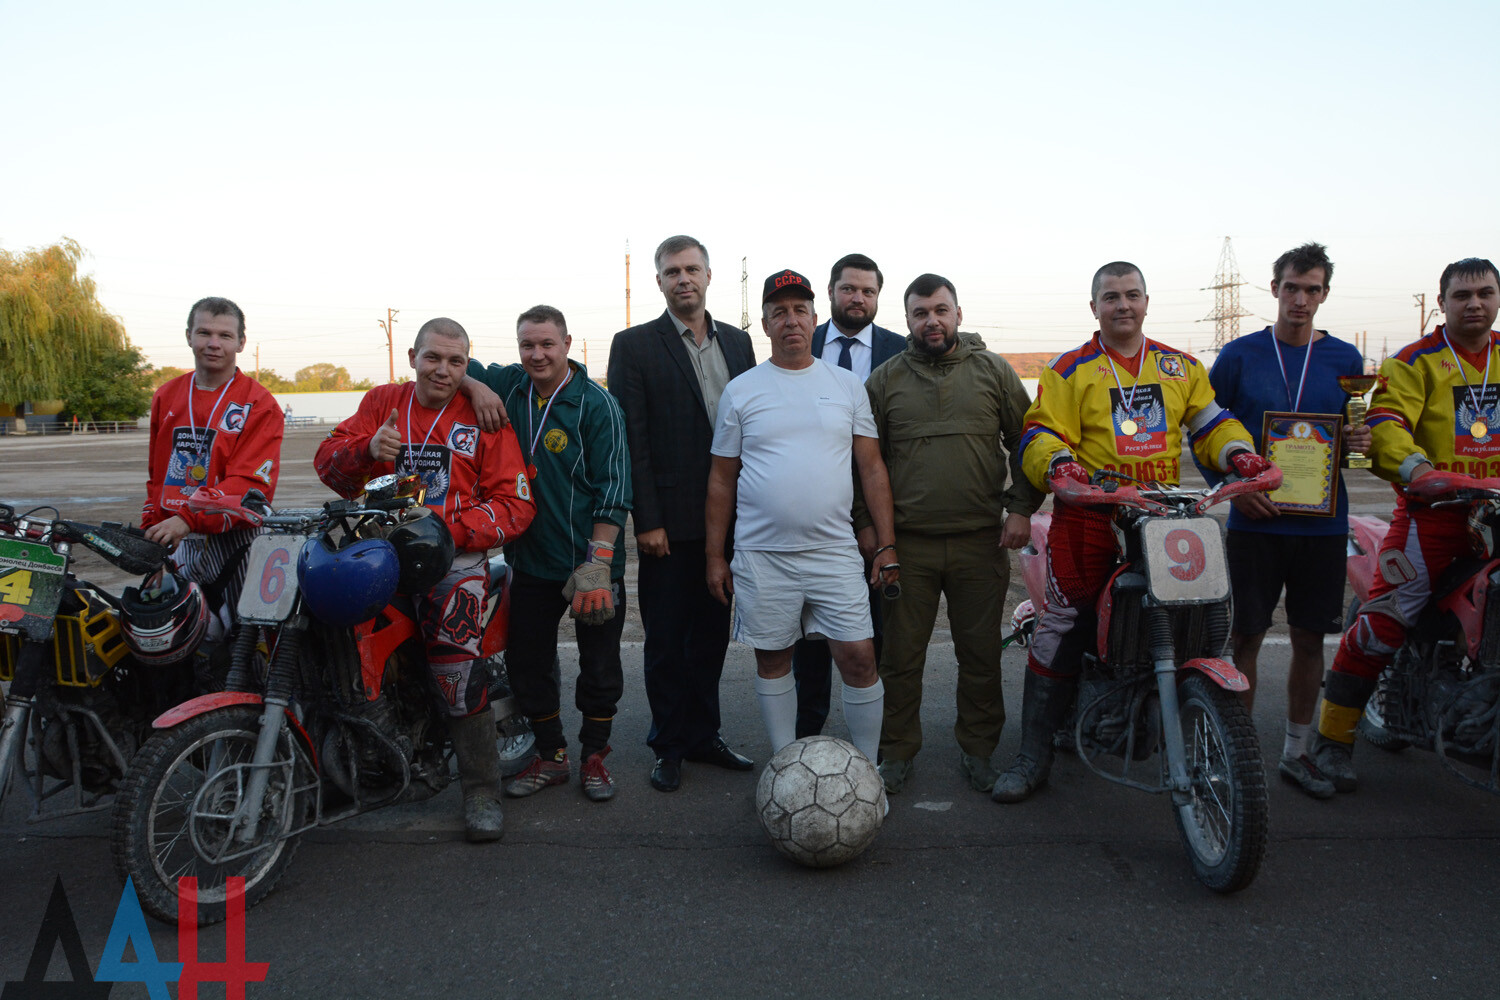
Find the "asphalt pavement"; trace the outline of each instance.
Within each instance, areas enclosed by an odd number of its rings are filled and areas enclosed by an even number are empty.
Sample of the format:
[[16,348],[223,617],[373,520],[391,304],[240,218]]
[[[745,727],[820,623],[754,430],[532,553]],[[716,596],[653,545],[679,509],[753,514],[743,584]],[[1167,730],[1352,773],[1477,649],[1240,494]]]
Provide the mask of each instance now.
[[[270,966],[248,997],[714,996],[719,997],[1494,997],[1496,990],[1495,938],[1500,928],[1500,803],[1446,775],[1432,755],[1358,749],[1362,789],[1323,803],[1307,798],[1277,778],[1288,649],[1274,633],[1263,655],[1255,720],[1268,773],[1272,835],[1263,870],[1248,890],[1223,898],[1193,880],[1166,799],[1107,784],[1070,757],[1060,758],[1049,787],[1022,805],[999,807],[961,782],[952,732],[956,663],[943,631],[930,649],[922,709],[926,745],[872,848],[841,869],[805,871],[775,853],[754,817],[754,776],[688,763],[679,793],[651,790],[638,621],[627,628],[626,685],[609,762],[621,789],[613,802],[585,801],[576,781],[508,804],[505,842],[481,847],[463,843],[456,787],[423,804],[386,810],[307,834],[282,884],[246,918],[246,955]],[[103,813],[29,825],[14,794],[0,817],[1,982],[23,978],[54,881],[62,878],[91,967],[99,965],[119,900]],[[45,499],[80,520],[137,517],[144,470],[145,435],[45,441],[0,438],[0,498]],[[722,682],[723,733],[732,746],[763,763],[769,753],[753,696],[751,652],[734,645]],[[289,434],[279,500],[294,504],[324,496],[307,461],[321,432]],[[1024,653],[1013,649],[1006,658],[1007,724],[996,759],[1006,761],[1017,745]],[[1355,479],[1356,510],[1388,512],[1388,488]],[[175,929],[151,925],[159,958],[176,959]],[[117,591],[127,581],[81,559],[81,573]],[[222,954],[223,926],[202,931],[202,957]],[[144,987],[121,983],[111,997],[147,996]],[[845,735],[836,697],[828,733]],[[67,978],[61,947],[50,965],[54,978]],[[576,676],[576,657],[564,649],[563,678]],[[565,698],[564,722],[571,736],[579,720]]]

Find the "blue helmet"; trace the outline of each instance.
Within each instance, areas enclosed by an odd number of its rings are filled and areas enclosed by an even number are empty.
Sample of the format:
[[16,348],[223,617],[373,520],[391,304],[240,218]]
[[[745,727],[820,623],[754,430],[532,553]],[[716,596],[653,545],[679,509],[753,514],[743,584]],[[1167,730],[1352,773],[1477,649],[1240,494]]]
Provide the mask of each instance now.
[[369,620],[388,604],[394,594],[400,572],[399,560],[392,545],[383,539],[365,539],[337,549],[327,535],[307,540],[299,554],[297,567],[298,583],[307,610],[320,621],[336,626],[347,627]]

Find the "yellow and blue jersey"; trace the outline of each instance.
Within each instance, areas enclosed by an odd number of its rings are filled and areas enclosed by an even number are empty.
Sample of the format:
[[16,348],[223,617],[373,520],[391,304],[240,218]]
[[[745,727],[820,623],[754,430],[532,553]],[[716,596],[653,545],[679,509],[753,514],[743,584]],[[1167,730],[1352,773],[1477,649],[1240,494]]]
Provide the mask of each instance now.
[[1147,339],[1138,374],[1128,370],[1136,359],[1124,359],[1106,350],[1097,333],[1089,343],[1054,358],[1042,373],[1035,398],[1027,412],[1021,445],[1023,470],[1034,485],[1043,490],[1049,465],[1059,453],[1068,453],[1091,472],[1103,469],[1117,470],[1142,480],[1154,480],[1170,485],[1179,483],[1181,444],[1178,427],[1187,426],[1195,456],[1204,464],[1225,471],[1230,452],[1253,446],[1249,435],[1233,414],[1218,405],[1206,369],[1191,355]]
[[[1451,352],[1442,327],[1401,349],[1382,364],[1367,418],[1372,433],[1372,472],[1393,484],[1407,482],[1414,467],[1425,461],[1437,468],[1480,477],[1500,476],[1500,368],[1500,334],[1491,331],[1488,352],[1475,355],[1455,346]],[[1484,382],[1488,366],[1490,382]]]

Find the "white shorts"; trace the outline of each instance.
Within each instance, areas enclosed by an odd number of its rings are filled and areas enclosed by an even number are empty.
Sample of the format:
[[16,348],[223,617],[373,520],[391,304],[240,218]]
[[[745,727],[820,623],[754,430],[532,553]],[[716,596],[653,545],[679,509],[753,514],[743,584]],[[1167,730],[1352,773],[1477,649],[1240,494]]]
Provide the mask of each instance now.
[[859,551],[852,541],[848,548],[830,548],[792,552],[735,550],[731,566],[735,596],[733,639],[761,650],[784,650],[805,636],[853,642],[874,637],[867,584]]

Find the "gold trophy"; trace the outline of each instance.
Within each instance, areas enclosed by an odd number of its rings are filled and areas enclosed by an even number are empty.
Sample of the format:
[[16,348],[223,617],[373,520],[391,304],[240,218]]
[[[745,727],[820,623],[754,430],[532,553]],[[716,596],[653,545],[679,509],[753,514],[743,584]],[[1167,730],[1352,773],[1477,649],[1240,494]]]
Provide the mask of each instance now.
[[[1363,396],[1377,385],[1378,379],[1376,375],[1338,376],[1340,387],[1351,397],[1348,406],[1348,427],[1353,428],[1363,426],[1367,412],[1367,405]],[[1372,467],[1372,460],[1358,451],[1349,451],[1345,458],[1345,467],[1352,469],[1367,469]]]

